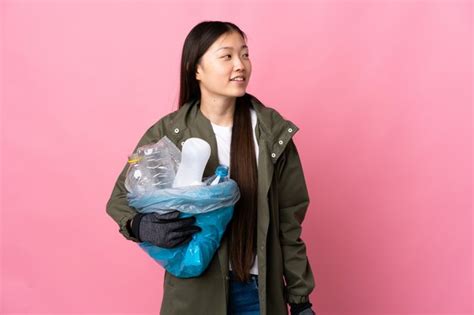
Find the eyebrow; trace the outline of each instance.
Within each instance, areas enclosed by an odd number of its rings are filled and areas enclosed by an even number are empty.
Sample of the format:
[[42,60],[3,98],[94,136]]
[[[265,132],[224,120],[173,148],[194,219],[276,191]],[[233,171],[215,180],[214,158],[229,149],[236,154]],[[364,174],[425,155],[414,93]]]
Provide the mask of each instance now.
[[[233,47],[225,46],[227,47],[222,47],[216,50],[215,52],[216,52],[222,49],[231,49],[232,51]],[[241,49],[245,48],[249,48],[248,47],[247,45],[242,45]]]

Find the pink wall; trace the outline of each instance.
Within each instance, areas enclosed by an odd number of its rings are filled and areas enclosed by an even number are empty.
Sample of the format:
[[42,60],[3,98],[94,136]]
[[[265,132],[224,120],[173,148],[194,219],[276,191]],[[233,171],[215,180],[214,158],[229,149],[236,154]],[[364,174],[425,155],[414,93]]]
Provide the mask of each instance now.
[[311,204],[304,225],[303,233],[317,286],[311,297],[318,314],[399,314],[472,313],[472,303],[472,1],[351,1],[277,2],[240,1],[212,2],[183,0],[163,3],[148,1],[59,1],[7,0],[2,2],[2,116],[1,314],[25,313],[158,314],[162,296],[163,270],[135,244],[124,239],[105,209],[114,181],[142,133],[161,116],[176,108],[180,51],[187,32],[201,20],[231,20],[248,32],[253,71],[249,91],[302,128],[294,139],[299,147],[311,195]]

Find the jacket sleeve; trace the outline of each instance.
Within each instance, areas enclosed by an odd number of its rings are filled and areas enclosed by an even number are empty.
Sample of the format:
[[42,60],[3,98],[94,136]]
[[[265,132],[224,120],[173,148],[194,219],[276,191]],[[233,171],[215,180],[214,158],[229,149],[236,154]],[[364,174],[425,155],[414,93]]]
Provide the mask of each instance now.
[[296,147],[292,139],[290,139],[278,165],[279,180],[278,189],[280,228],[280,241],[282,249],[284,268],[284,274],[286,283],[285,296],[287,303],[303,303],[309,301],[309,296],[315,286],[313,274],[306,253],[306,245],[300,237],[302,230],[301,225],[304,219],[309,203],[309,196],[299,155]]
[[[140,242],[137,238],[131,235],[127,227],[127,222],[133,218],[138,213],[136,209],[128,205],[127,195],[127,191],[125,187],[125,180],[128,167],[128,160],[117,178],[110,197],[106,205],[106,212],[119,226],[119,232],[127,239],[136,242]],[[161,137],[162,133],[162,128],[159,128],[159,122],[157,122],[146,131],[137,144],[132,152],[135,152],[138,147],[158,141]]]

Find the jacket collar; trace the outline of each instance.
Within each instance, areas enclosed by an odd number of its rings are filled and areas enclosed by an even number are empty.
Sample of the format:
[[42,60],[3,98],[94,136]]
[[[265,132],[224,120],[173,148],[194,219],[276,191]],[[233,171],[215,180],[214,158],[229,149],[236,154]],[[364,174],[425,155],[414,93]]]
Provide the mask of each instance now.
[[[292,137],[299,129],[294,123],[283,118],[276,110],[266,106],[254,96],[249,94],[253,108],[256,112],[257,118],[256,136],[259,146],[263,144],[267,146],[272,162],[275,163]],[[207,129],[213,130],[209,121],[202,113],[199,108],[200,99],[186,103],[176,111],[171,123],[171,128],[176,131],[183,131],[199,122],[205,122],[208,124]]]

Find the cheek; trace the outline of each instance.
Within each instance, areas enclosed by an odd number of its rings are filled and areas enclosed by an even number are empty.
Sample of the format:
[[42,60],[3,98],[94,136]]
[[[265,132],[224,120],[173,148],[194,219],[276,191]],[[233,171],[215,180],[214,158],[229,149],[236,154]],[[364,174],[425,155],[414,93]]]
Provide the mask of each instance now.
[[248,72],[250,73],[252,69],[252,64],[250,60],[249,60],[247,61],[246,62],[246,66],[247,72]]
[[224,84],[228,83],[231,73],[231,68],[230,70],[225,67],[218,67],[220,68],[216,68],[214,74],[214,79],[219,82]]
[[217,69],[217,73],[221,76],[225,76],[229,77],[232,71],[232,67],[224,64],[222,65],[220,65]]

